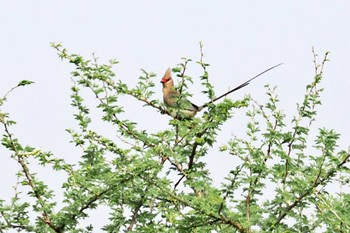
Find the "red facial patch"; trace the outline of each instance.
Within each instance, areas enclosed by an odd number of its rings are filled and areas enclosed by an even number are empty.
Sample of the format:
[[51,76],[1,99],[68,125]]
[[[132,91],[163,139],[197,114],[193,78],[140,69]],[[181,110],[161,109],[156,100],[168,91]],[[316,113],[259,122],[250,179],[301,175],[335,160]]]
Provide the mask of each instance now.
[[161,80],[161,83],[165,83],[169,81],[171,79],[169,78],[164,78],[164,76]]

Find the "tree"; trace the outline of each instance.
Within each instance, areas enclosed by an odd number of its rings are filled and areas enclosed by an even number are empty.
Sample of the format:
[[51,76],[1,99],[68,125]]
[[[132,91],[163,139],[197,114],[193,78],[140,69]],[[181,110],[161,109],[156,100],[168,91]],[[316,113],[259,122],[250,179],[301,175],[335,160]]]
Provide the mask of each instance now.
[[[209,104],[202,116],[187,120],[169,119],[169,127],[156,133],[150,133],[142,129],[137,123],[122,118],[122,112],[131,110],[120,104],[119,98],[123,95],[131,96],[150,109],[169,115],[168,111],[159,100],[153,99],[154,75],[143,70],[137,85],[133,89],[117,78],[112,69],[117,62],[112,60],[107,64],[99,64],[98,59],[87,60],[76,54],[71,54],[59,44],[53,44],[60,58],[73,64],[75,68],[72,74],[72,105],[76,110],[74,117],[79,128],[66,130],[72,137],[72,143],[82,151],[77,164],[69,164],[63,159],[32,146],[25,146],[11,133],[11,126],[15,123],[7,113],[0,111],[0,122],[3,127],[2,145],[9,151],[14,162],[19,165],[17,187],[27,187],[28,193],[16,192],[11,200],[0,200],[0,232],[6,232],[12,229],[21,232],[93,232],[101,229],[94,228],[94,221],[84,227],[81,222],[89,216],[88,211],[104,205],[108,211],[108,218],[102,230],[106,232],[318,232],[350,232],[350,218],[347,213],[350,203],[349,194],[344,192],[337,195],[330,193],[330,185],[335,183],[346,184],[349,180],[349,151],[337,149],[338,134],[333,130],[319,129],[313,145],[310,145],[310,127],[316,119],[316,108],[321,104],[320,95],[323,89],[319,88],[327,55],[319,65],[314,52],[315,76],[307,87],[303,101],[297,105],[297,113],[290,122],[278,105],[278,98],[273,87],[267,86],[268,102],[261,104],[250,96],[234,102],[228,99],[216,104]],[[228,153],[236,160],[221,187],[214,186],[203,157],[216,147],[223,153]],[[247,119],[245,138],[233,137],[219,147],[216,139],[224,123],[233,117],[233,110],[245,111]],[[98,102],[95,107],[103,114],[101,120],[117,130],[116,135],[111,138],[99,133],[90,126],[94,120],[90,115],[91,109],[83,98],[82,91],[88,90]],[[53,174],[65,174],[61,190],[54,190],[41,180],[31,166],[34,160],[42,166],[51,166]],[[186,84],[193,79],[185,74],[190,59],[185,59],[173,70],[180,78],[179,90],[184,97],[190,95]],[[203,73],[200,79],[204,94],[213,99],[215,95],[203,57],[201,45],[201,59],[196,63],[202,67]],[[29,85],[30,81],[24,80],[2,98],[0,104],[4,106],[9,93],[17,87]],[[63,202],[57,202],[55,196],[63,192]]]

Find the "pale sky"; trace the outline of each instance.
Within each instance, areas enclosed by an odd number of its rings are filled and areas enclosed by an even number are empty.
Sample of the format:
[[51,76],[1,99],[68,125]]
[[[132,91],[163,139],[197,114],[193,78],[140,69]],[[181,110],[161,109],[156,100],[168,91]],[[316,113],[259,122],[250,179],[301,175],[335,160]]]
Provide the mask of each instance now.
[[[191,58],[195,61],[199,59],[199,41],[203,41],[205,61],[210,64],[209,73],[218,95],[273,65],[283,61],[284,65],[270,72],[252,83],[229,98],[237,99],[248,93],[261,102],[266,100],[264,85],[268,83],[273,86],[277,86],[277,92],[281,100],[280,106],[288,114],[295,113],[296,103],[303,98],[306,84],[312,81],[314,71],[312,51],[313,46],[321,59],[326,51],[330,51],[329,61],[326,65],[324,79],[321,86],[325,88],[315,128],[322,127],[334,129],[341,134],[340,148],[345,149],[350,145],[350,111],[348,106],[350,81],[350,4],[349,0],[337,1],[309,0],[283,1],[106,1],[72,1],[0,1],[0,62],[2,69],[0,80],[0,96],[23,79],[33,80],[35,84],[18,89],[9,96],[9,101],[0,110],[10,112],[10,117],[18,123],[12,130],[23,144],[41,148],[69,161],[73,161],[80,156],[69,143],[70,138],[65,129],[76,127],[72,117],[73,110],[70,106],[70,74],[74,67],[59,59],[54,49],[50,47],[50,42],[60,42],[69,52],[81,54],[90,59],[93,52],[103,62],[113,58],[121,62],[114,69],[120,79],[134,86],[139,76],[141,68],[157,74],[156,84],[168,67],[173,67],[180,63],[182,57]],[[134,121],[139,122],[139,126],[154,132],[168,127],[169,116],[158,114],[153,108],[146,108],[126,97],[125,102],[131,106],[125,115]],[[17,164],[8,158],[10,154],[0,147],[0,200],[13,192],[11,188],[16,178],[7,176],[17,169]],[[230,135],[244,133],[245,126],[239,125],[243,110],[228,123],[219,139],[218,146],[227,141]],[[212,171],[225,171],[229,165],[224,157],[219,157],[208,156]],[[199,105],[207,100],[199,91],[198,82],[190,86],[194,95],[192,101]],[[189,68],[189,74],[199,81],[200,70],[194,61]],[[162,99],[160,83],[156,98]],[[220,177],[226,174],[217,174],[213,172],[213,177]]]

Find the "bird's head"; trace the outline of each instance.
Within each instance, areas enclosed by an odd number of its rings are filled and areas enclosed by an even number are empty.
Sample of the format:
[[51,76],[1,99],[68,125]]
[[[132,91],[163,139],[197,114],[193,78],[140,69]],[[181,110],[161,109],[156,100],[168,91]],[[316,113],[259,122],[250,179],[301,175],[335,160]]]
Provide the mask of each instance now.
[[162,86],[163,84],[163,88],[170,89],[174,87],[174,83],[171,77],[171,70],[172,69],[168,68],[165,73],[161,80]]
[[170,81],[171,79],[172,81],[171,74],[171,70],[172,69],[168,68],[165,73],[161,80],[161,83],[165,84],[166,83]]

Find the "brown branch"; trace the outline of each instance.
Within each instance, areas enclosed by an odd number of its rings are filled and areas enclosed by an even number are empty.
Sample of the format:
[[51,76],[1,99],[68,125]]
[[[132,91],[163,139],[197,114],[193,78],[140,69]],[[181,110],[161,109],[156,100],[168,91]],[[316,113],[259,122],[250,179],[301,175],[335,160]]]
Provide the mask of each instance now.
[[196,142],[193,144],[191,155],[189,156],[188,169],[189,170],[191,170],[194,163],[194,160],[196,153],[197,148],[199,144]]
[[[90,206],[98,200],[105,194],[113,188],[109,188],[105,190],[98,194],[93,194],[93,195],[84,205],[80,207],[76,213],[69,213],[67,214],[70,220],[71,219],[73,221],[77,221],[77,219],[86,209],[90,208]],[[56,225],[55,232],[60,233],[61,233],[65,232],[66,224],[66,222],[64,222],[57,226]],[[48,220],[46,219],[40,219],[48,224],[49,224]]]
[[234,174],[234,178],[232,180],[230,185],[225,194],[225,196],[224,196],[219,208],[218,213],[219,214],[221,214],[222,209],[223,211],[224,204],[229,195],[230,192],[234,185],[236,181],[236,179],[238,175],[241,171],[243,169],[243,165],[241,165],[236,171]]
[[350,152],[343,160],[342,162],[338,164],[335,168],[331,169],[325,176],[324,178],[320,179],[319,179],[318,175],[315,179],[315,181],[311,187],[310,187],[303,193],[298,197],[296,199],[293,203],[286,207],[284,211],[278,217],[275,223],[269,228],[269,232],[272,232],[276,225],[277,225],[286,217],[289,212],[290,211],[295,207],[307,196],[311,194],[314,189],[315,188],[333,176],[337,171],[340,168],[348,161],[350,157]]
[[126,231],[128,231],[126,232],[132,231],[132,230],[134,226],[137,222],[136,220],[139,214],[139,210],[140,210],[144,203],[145,202],[144,197],[141,197],[141,199],[138,204],[135,208],[133,212],[133,215],[129,225]]
[[[194,163],[194,160],[197,148],[199,144],[200,143],[194,142],[192,149],[191,155],[189,157],[188,168],[186,169],[191,170]],[[202,131],[202,132],[197,134],[196,136],[199,137],[203,136],[203,134],[205,134],[208,129],[209,128],[207,128]],[[178,186],[182,179],[186,177],[185,176],[184,174],[177,182],[174,187],[174,189]]]
[[[257,174],[257,175],[254,180],[249,183],[248,193],[246,197],[246,213],[248,225],[249,225],[251,212],[250,208],[251,202],[252,197],[253,199],[254,194],[257,184],[261,177],[263,173],[263,169],[260,169]],[[267,161],[271,153],[271,149],[273,144],[273,140],[271,139],[269,139],[267,147],[266,155],[264,157],[263,164],[266,166]],[[255,101],[254,101],[260,109],[264,118],[266,119],[267,123],[272,125],[267,114],[265,112],[262,106],[260,105]],[[276,118],[272,128],[272,131],[276,131],[278,124],[278,122]],[[250,229],[248,229],[248,232],[250,232]]]
[[288,144],[288,150],[285,163],[285,172],[282,183],[284,187],[286,185],[286,181],[289,174],[289,160],[291,155],[293,143],[295,142],[296,130],[296,128],[293,133],[291,141]]
[[314,185],[319,181],[322,171],[324,163],[325,163],[326,158],[326,154],[322,153],[324,154],[323,159],[318,170],[320,171],[318,172],[317,176],[314,181]]
[[130,95],[138,100],[143,102],[147,104],[147,105],[157,109],[162,113],[160,114],[166,114],[170,116],[171,116],[170,112],[167,109],[163,108],[159,105],[155,104],[151,101],[147,100],[149,99],[143,98],[139,98],[138,96],[134,95],[131,93],[128,94]]
[[[44,202],[41,196],[37,190],[33,181],[33,178],[29,171],[29,169],[26,164],[22,156],[19,152],[17,147],[5,121],[3,119],[2,123],[4,126],[5,131],[9,139],[11,146],[11,147],[14,152],[16,156],[17,161],[21,166],[23,172],[28,182],[28,184],[31,188],[33,192],[35,197],[38,201],[41,207],[44,208],[45,206]],[[42,215],[43,216],[38,218],[43,221],[45,223],[52,229],[56,232],[60,232],[54,224],[52,223],[48,213],[44,210],[43,209]]]
[[[266,165],[268,159],[271,153],[272,144],[273,144],[272,140],[269,140],[265,157],[262,163]],[[260,105],[258,105],[260,109],[262,112],[263,116],[267,121],[267,123],[272,125],[272,124],[269,119],[269,118],[265,112],[262,106]],[[262,173],[263,169],[261,169],[258,174],[254,181],[253,182],[253,186],[255,187],[259,178],[260,178]],[[272,131],[276,131],[278,124],[278,122],[276,118],[272,128]],[[256,100],[255,103],[257,103]]]
[[242,233],[246,232],[246,231],[243,226],[239,223],[232,220],[221,215],[219,215],[219,216],[212,213],[208,213],[203,209],[201,209],[196,206],[194,206],[192,202],[185,200],[182,199],[166,190],[163,189],[156,184],[154,184],[164,192],[168,194],[172,199],[174,199],[179,202],[184,204],[189,207],[209,217],[214,219],[216,222],[220,222],[231,226],[238,230],[238,231]]
[[[135,133],[135,131],[129,129],[125,123],[117,117],[116,113],[113,113],[112,115],[114,119],[122,129],[130,135],[135,139],[139,140],[142,142],[146,145],[150,147],[154,147],[155,145],[145,140],[143,140],[140,136]],[[101,102],[99,103],[105,104],[110,107],[108,104],[109,103],[104,102],[103,100],[93,88],[91,85],[86,86],[94,93],[96,98]],[[112,84],[109,83],[109,82],[105,82],[108,84],[115,88],[117,88]]]
[[180,75],[180,76],[182,80],[180,85],[178,86],[180,87],[179,92],[181,95],[184,84],[185,86],[185,81],[184,77],[187,66],[187,64],[189,60],[186,59],[184,63],[183,69]]
[[[176,137],[175,142],[173,148],[173,149],[178,145],[192,132],[193,132],[194,129],[196,129],[192,123],[191,126],[190,126],[188,131],[182,136],[181,137],[179,140],[178,137]],[[178,128],[176,128],[176,131],[178,131]],[[178,124],[175,126],[178,127]]]
[[6,229],[5,228],[9,227],[8,228],[18,229],[27,230],[27,227],[25,226],[12,224],[6,217],[4,212],[2,211],[0,211],[0,213],[6,224],[6,227],[3,228],[5,229],[0,229],[0,232],[3,232],[1,231]]
[[180,183],[182,179],[186,177],[187,175],[185,171],[183,169],[181,165],[174,162],[168,157],[165,160],[164,158],[164,162],[166,160],[178,170],[182,176],[175,184],[173,189],[175,190]]
[[206,66],[204,64],[203,59],[204,55],[203,48],[204,46],[202,42],[199,43],[200,49],[200,63],[202,67],[204,70],[205,72],[206,70]]
[[[285,173],[282,184],[285,185],[286,183],[287,176],[289,175],[289,162],[288,160],[290,157],[292,150],[293,143],[295,142],[295,138],[297,131],[297,127],[299,127],[299,123],[301,120],[302,115],[301,112],[305,108],[304,104],[300,109],[299,107],[299,112],[298,119],[295,120],[295,127],[294,132],[293,132],[291,141],[288,144],[288,149],[287,156],[285,164]],[[317,79],[316,78],[321,75],[322,75],[324,66],[326,61],[327,61],[328,52],[326,53],[324,58],[320,66],[317,63],[316,59],[317,55],[315,53],[313,47],[312,50],[314,56],[313,63],[314,61],[315,71],[315,80],[313,84],[312,82],[313,88],[307,88],[306,92],[305,97],[311,95],[312,93],[316,94],[318,90],[316,88]],[[314,101],[310,107],[312,110],[314,109],[316,104],[315,105]],[[311,126],[313,120],[311,118],[308,125]],[[303,104],[305,101],[305,99],[304,100]]]
[[186,175],[182,175],[180,179],[176,182],[174,186],[174,191],[176,189],[179,184],[180,184],[184,177],[185,179]]

